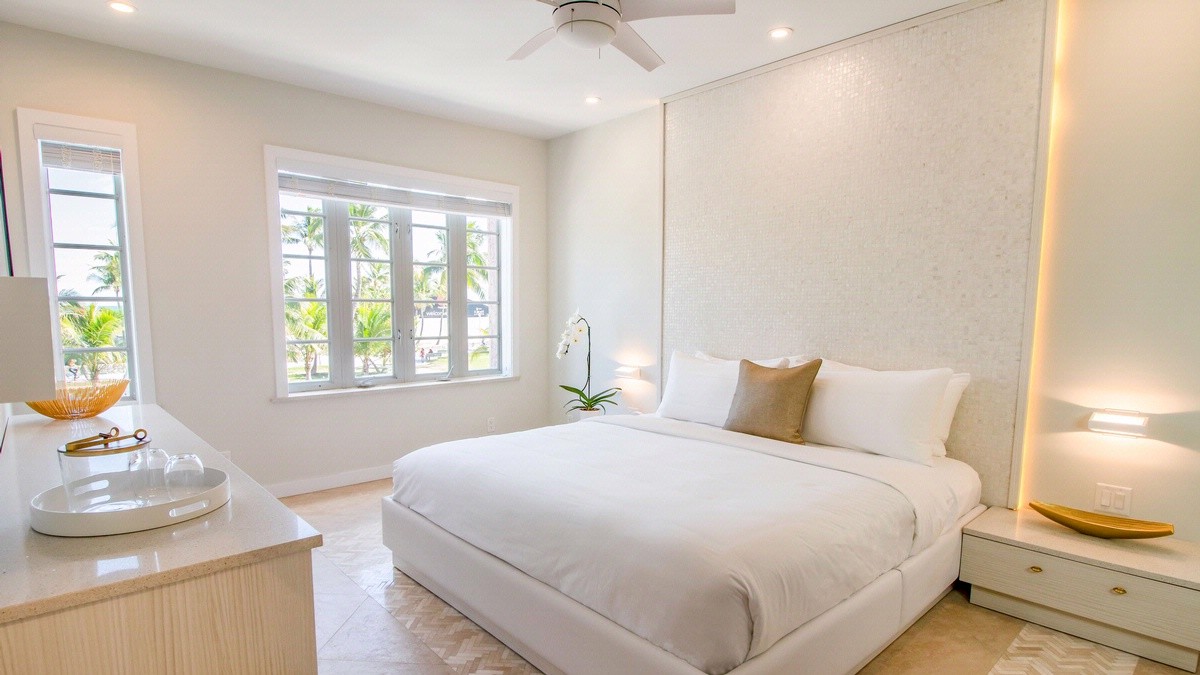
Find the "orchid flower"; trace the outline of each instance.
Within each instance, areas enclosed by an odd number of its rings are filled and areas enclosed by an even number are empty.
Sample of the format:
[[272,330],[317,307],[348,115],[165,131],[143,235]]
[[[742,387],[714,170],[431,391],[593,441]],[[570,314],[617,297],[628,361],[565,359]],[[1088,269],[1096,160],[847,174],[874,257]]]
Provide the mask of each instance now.
[[591,350],[590,325],[577,309],[567,320],[567,329],[563,331],[555,355],[558,360],[569,353],[571,346],[579,343],[583,337],[587,338],[586,376],[583,388],[576,388],[565,385],[558,385],[576,397],[566,403],[570,410],[603,410],[606,404],[614,403],[620,388],[611,388],[593,395],[590,388],[591,372]]

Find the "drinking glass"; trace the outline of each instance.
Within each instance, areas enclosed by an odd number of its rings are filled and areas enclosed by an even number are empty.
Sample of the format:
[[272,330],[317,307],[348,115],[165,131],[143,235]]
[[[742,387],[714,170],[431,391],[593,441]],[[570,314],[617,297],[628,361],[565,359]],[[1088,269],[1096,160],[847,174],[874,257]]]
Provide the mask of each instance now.
[[197,493],[203,491],[205,484],[204,478],[205,470],[202,462],[196,454],[188,453],[172,455],[166,463],[164,474],[167,491],[172,500],[178,500]]

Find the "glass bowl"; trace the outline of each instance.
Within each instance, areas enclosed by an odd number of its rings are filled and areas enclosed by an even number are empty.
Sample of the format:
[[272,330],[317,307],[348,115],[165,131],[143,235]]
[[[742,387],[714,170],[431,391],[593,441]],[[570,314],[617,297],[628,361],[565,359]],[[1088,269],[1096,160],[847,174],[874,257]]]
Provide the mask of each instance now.
[[104,380],[97,382],[76,383],[58,382],[56,386],[56,399],[25,402],[29,407],[40,414],[56,419],[77,419],[95,416],[113,406],[123,395],[129,383],[128,379]]

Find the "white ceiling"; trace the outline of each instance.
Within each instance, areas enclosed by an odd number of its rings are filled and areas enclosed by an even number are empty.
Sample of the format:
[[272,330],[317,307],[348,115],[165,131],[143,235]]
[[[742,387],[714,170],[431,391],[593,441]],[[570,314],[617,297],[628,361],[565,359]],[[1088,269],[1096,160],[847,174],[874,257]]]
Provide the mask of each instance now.
[[[551,6],[530,0],[132,0],[140,11],[126,16],[110,10],[104,0],[0,0],[0,20],[442,117],[539,138],[551,138],[649,107],[661,98],[833,42],[955,4],[962,0],[739,0],[736,14],[652,19],[630,23],[667,62],[649,74],[610,46],[597,53],[553,41],[523,61],[507,61],[507,57],[537,32],[551,26]],[[785,42],[768,39],[767,30],[785,24],[796,32]],[[602,97],[600,105],[588,106],[582,101],[588,94]]]

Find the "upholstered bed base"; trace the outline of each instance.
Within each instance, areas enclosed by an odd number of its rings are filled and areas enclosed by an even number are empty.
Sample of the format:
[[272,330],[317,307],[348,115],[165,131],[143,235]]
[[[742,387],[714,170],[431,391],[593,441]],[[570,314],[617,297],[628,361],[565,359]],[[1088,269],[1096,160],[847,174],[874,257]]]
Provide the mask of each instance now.
[[[702,675],[700,670],[495,557],[459,539],[389,497],[382,498],[384,544],[392,551],[395,566],[488,631],[548,675],[607,675],[613,673],[654,673],[664,675]],[[985,508],[978,505],[929,548],[890,571],[839,604],[784,637],[770,649],[732,670],[731,675],[826,674],[834,675],[853,672],[865,665],[945,595],[958,574],[962,527]]]

